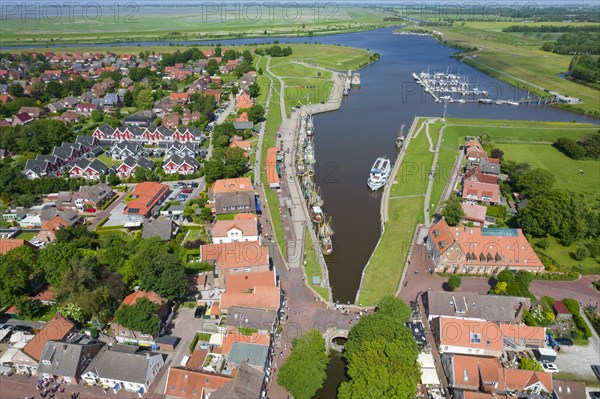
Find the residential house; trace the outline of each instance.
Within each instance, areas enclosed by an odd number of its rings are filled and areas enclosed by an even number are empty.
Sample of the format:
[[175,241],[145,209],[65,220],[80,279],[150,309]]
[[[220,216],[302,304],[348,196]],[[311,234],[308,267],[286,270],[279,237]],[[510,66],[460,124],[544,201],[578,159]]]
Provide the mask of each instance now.
[[225,275],[225,284],[226,292],[235,293],[252,293],[257,286],[273,287],[277,286],[277,280],[274,271],[270,270],[268,271],[259,272]]
[[486,217],[487,207],[473,203],[466,202],[462,202],[461,206],[463,210],[464,216],[460,222],[466,225],[470,223],[477,227],[484,226],[485,228],[486,222]]
[[91,113],[95,110],[101,110],[101,106],[97,104],[89,103],[80,103],[76,105],[75,111],[85,116],[91,116]]
[[114,394],[122,389],[126,391],[137,393],[140,397],[148,393],[149,388],[152,384],[164,364],[164,355],[162,354],[144,351],[140,351],[138,347],[126,345],[114,345],[110,347],[105,346],[95,357],[82,375],[87,384],[101,385],[107,388],[113,389]]
[[27,113],[31,118],[37,119],[45,115],[45,111],[42,109],[38,107],[21,107],[17,112],[17,114],[23,113]]
[[128,178],[134,176],[137,168],[142,168],[146,170],[154,170],[155,166],[154,162],[144,157],[134,158],[128,155],[121,163],[116,169],[116,174],[121,178]]
[[51,103],[47,106],[47,108],[48,112],[53,113],[58,113],[64,110],[65,108],[60,101],[56,101]]
[[140,110],[134,114],[126,117],[123,120],[123,124],[131,126],[137,126],[143,128],[150,126],[155,116],[153,112],[148,110]]
[[462,189],[462,198],[466,200],[472,201],[476,201],[485,203],[490,204],[495,204],[499,202],[500,198],[500,188],[498,184],[493,184],[471,181],[464,181]]
[[54,201],[57,208],[64,210],[68,209],[79,212],[83,212],[87,209],[92,208],[97,210],[110,200],[116,195],[112,189],[107,185],[102,183],[91,186],[85,185],[81,186],[78,192],[74,192],[66,191],[48,195],[48,199]]
[[[586,397],[586,387],[585,383],[581,382],[559,379],[553,378],[553,386],[552,399],[577,399]],[[214,399],[214,395],[212,398]]]
[[171,135],[171,140],[176,141],[185,142],[192,141],[201,143],[206,140],[206,136],[197,128],[193,126],[189,127],[181,127],[174,131],[172,137]]
[[113,135],[113,139],[120,141],[124,141],[131,140],[140,141],[142,138],[144,133],[144,129],[136,125],[132,125],[124,124],[114,130]]
[[136,159],[142,156],[144,152],[144,147],[140,144],[136,142],[126,140],[117,142],[109,149],[108,153],[113,159],[118,160],[123,160],[129,157],[135,158]]
[[546,330],[544,327],[536,326],[529,326],[522,324],[512,324],[500,323],[500,329],[502,334],[502,338],[505,346],[513,350],[524,350],[528,348],[539,348],[544,347],[546,336]]
[[249,86],[256,82],[257,78],[257,74],[255,71],[251,71],[247,73],[246,73],[241,76],[239,81],[240,83],[240,90],[243,91],[248,91]]
[[272,147],[267,150],[266,165],[267,178],[269,183],[269,187],[277,190],[280,186],[280,174],[278,162],[278,150],[276,147]]
[[531,308],[531,299],[524,297],[520,297],[489,295],[467,292],[426,291],[422,296],[424,307],[429,320],[443,316],[458,317],[478,320],[485,319],[494,322],[517,323],[522,319],[523,311]]
[[261,397],[262,388],[265,381],[265,377],[264,373],[248,365],[248,362],[242,361],[239,365],[233,379],[228,382],[221,388],[214,392],[210,396],[211,399],[238,399],[257,398]]
[[170,367],[168,372],[167,381],[165,388],[165,394],[167,399],[206,399],[212,396],[214,392],[222,388],[231,380],[231,376],[201,371],[203,370],[195,370],[183,367]]
[[477,140],[471,140],[466,143],[465,150],[466,157],[468,161],[475,163],[479,163],[483,161],[487,160],[487,154],[483,149],[480,142]]
[[77,106],[77,105],[80,101],[81,100],[76,97],[71,95],[68,96],[60,100],[60,102],[63,106],[65,108],[73,108]]
[[261,309],[236,306],[230,306],[227,311],[227,317],[225,320],[225,325],[228,330],[237,330],[245,328],[255,328],[259,334],[271,334],[275,332],[278,321],[278,313],[274,310]]
[[504,269],[517,270],[524,270],[532,272],[539,272],[544,270],[544,266],[520,229],[464,227],[450,227],[443,218],[430,228],[426,241],[427,250],[437,270],[446,270],[472,274],[496,274]]
[[214,197],[216,212],[217,214],[236,213],[243,213],[254,212],[256,209],[256,202],[254,192],[250,178],[237,178],[235,179],[223,179],[215,181],[212,188],[212,196]]
[[232,140],[230,143],[229,147],[232,148],[239,148],[245,151],[247,157],[248,151],[251,151],[252,147],[250,141],[246,140]]
[[201,117],[201,113],[198,111],[191,112],[190,110],[186,109],[184,109],[181,118],[181,123],[184,125],[188,125],[194,122],[197,122]]
[[217,283],[223,288],[225,285],[226,275],[246,273],[261,272],[272,270],[268,252],[268,247],[262,246],[257,242],[234,242],[232,243],[214,244],[202,245],[200,248],[201,251],[200,260],[211,263],[215,268],[213,274]]
[[20,239],[8,238],[0,238],[0,254],[5,255],[10,251],[19,247],[24,246],[28,246],[32,248],[35,248],[32,244],[25,240]]
[[475,165],[465,173],[463,181],[466,182],[477,182],[491,184],[497,184],[498,178],[497,174],[493,174],[483,173],[481,165]]
[[97,159],[93,159],[95,160],[89,161],[89,163],[82,172],[81,177],[87,180],[99,180],[104,175],[108,174],[108,167],[101,161]]
[[176,141],[167,144],[164,155],[167,157],[175,155],[182,157],[196,157],[198,154],[198,143],[189,141],[182,143],[178,141]]
[[177,155],[172,155],[164,160],[163,169],[166,174],[172,174],[177,173],[181,175],[187,175],[192,174],[196,172],[199,166],[199,162],[192,157],[181,157]]
[[258,220],[256,214],[236,214],[233,220],[219,220],[212,226],[212,244],[254,241],[258,242],[260,239],[258,228]]
[[488,397],[490,398],[511,395],[517,392],[528,392],[539,395],[549,395],[553,389],[552,374],[538,371],[503,368],[497,358],[492,358],[456,355],[446,355],[442,355],[442,365],[454,394],[454,398],[463,399]]
[[144,239],[150,238],[156,236],[160,238],[164,241],[169,241],[176,236],[179,230],[179,225],[174,222],[170,219],[162,220],[164,219],[160,219],[154,220],[150,219],[144,223],[142,237]]
[[[170,301],[151,291],[137,290],[125,297],[120,306],[130,306],[135,304],[139,298],[145,298],[159,306],[158,307],[156,314],[159,319],[160,335],[164,330],[165,322],[172,317],[171,306],[171,302]],[[119,343],[132,344],[142,346],[151,346],[154,342],[154,336],[137,331],[134,331],[120,325],[113,321],[111,324],[111,329],[115,338]]]
[[80,121],[80,114],[74,111],[70,110],[68,110],[59,116],[58,119],[59,120],[68,125],[70,124],[77,123]]
[[181,118],[179,114],[177,113],[172,113],[165,115],[162,120],[162,125],[165,126],[170,129],[176,129],[177,127],[181,122]]
[[213,96],[218,105],[221,101],[222,94],[221,90],[215,89],[206,89],[203,93],[204,96]]
[[430,323],[432,331],[436,341],[440,353],[469,355],[470,356],[480,356],[500,358],[503,352],[503,343],[501,330],[498,324],[484,320],[469,320],[461,318],[449,317],[439,317]]
[[254,105],[254,101],[247,92],[242,92],[236,96],[236,106],[238,110],[241,109],[247,109],[253,106]]
[[18,373],[31,374],[37,374],[38,363],[41,359],[44,348],[47,341],[53,341],[65,339],[75,328],[76,326],[57,312],[52,319],[42,327],[40,331],[36,334],[34,339],[30,340],[21,350],[22,356],[17,360],[13,358],[13,365],[16,369]]
[[46,341],[38,366],[37,371],[38,375],[48,378],[58,378],[63,380],[68,384],[75,384],[79,383],[82,374],[88,366],[94,357],[101,349],[103,345],[92,340],[88,339],[82,343],[74,343],[62,341]]
[[183,105],[187,104],[190,100],[190,94],[186,92],[179,93],[175,92],[173,92],[169,94],[169,98],[174,102],[179,105]]
[[255,286],[248,292],[226,292],[221,295],[220,307],[221,311],[226,313],[230,307],[236,306],[240,307],[261,309],[278,311],[280,305],[281,295],[279,287],[275,286]]
[[258,344],[245,342],[235,342],[232,344],[227,357],[227,366],[239,368],[241,364],[246,363],[250,366],[258,371],[262,374],[266,368],[269,357],[269,351],[270,349],[268,343],[264,344]]
[[135,198],[127,204],[124,214],[129,215],[136,215],[148,218],[151,213],[157,213],[160,207],[169,194],[169,186],[154,182],[144,182],[137,185],[131,195]]
[[35,119],[32,117],[27,113],[23,112],[24,113],[18,113],[13,117],[12,122],[12,126],[23,125],[30,123]]

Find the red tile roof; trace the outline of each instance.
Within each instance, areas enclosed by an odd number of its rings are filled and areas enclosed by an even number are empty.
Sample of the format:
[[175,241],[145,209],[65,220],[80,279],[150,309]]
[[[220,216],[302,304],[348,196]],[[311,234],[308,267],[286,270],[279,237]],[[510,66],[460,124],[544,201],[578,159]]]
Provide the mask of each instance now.
[[126,306],[134,305],[139,298],[145,298],[159,305],[163,304],[168,301],[159,295],[152,291],[147,292],[142,290],[137,290],[124,298],[121,305],[128,305]]
[[259,242],[235,242],[231,243],[201,245],[201,261],[214,261],[217,268],[222,269],[230,269],[234,268],[255,266],[268,265],[269,261],[268,247],[261,246]]
[[154,182],[143,182],[136,186],[132,194],[133,195],[138,197],[128,203],[125,212],[123,213],[132,214],[146,215],[165,195],[168,191],[169,187],[166,185]]
[[555,301],[553,306],[557,314],[571,314],[571,313],[567,308],[561,301],[557,300],[558,301]]
[[222,179],[215,181],[212,187],[213,193],[218,194],[216,193],[236,192],[253,191],[252,183],[250,178],[232,178],[230,179]]
[[267,150],[266,167],[267,177],[270,185],[279,185],[280,179],[278,174],[276,165],[277,163],[277,156],[278,148],[272,147]]
[[46,341],[56,340],[60,340],[66,337],[75,327],[75,325],[58,313],[38,332],[38,334],[23,347],[22,351],[33,359],[39,361]]
[[258,272],[227,275],[225,279],[226,291],[229,292],[233,292],[248,293],[256,287],[259,286],[275,286],[275,271],[266,271],[264,272]]
[[279,287],[269,286],[256,286],[252,293],[226,292],[221,295],[221,309],[228,309],[234,306],[272,310],[278,310],[280,303],[280,294]]
[[204,399],[212,392],[221,388],[231,379],[231,377],[209,373],[178,367],[171,367],[168,373],[168,377],[165,389],[165,393],[168,397],[188,399]]
[[462,208],[465,215],[464,219],[481,223],[484,223],[487,210],[487,207],[471,203],[463,202],[462,204]]
[[10,239],[0,238],[0,254],[4,255],[10,251],[24,245],[27,245],[33,248],[33,245],[32,245],[27,241],[20,239]]

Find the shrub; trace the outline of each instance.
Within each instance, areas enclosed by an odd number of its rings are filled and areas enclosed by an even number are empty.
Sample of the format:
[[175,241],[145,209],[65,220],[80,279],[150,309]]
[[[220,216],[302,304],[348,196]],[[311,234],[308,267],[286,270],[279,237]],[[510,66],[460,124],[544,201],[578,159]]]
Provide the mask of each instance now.
[[541,249],[547,249],[549,245],[548,239],[547,238],[543,238],[539,240],[538,240],[536,244],[537,247]]
[[590,253],[589,249],[587,247],[581,246],[583,247],[580,247],[575,251],[574,256],[575,259],[581,261],[588,257],[589,257]]
[[448,285],[451,291],[455,291],[461,284],[461,278],[458,276],[453,276],[450,276],[448,280]]
[[592,334],[591,335],[591,331],[589,327],[581,315],[577,314],[573,314],[573,320],[577,329],[586,337],[584,338],[590,338]]
[[580,307],[579,303],[575,300],[571,298],[565,298],[561,301],[565,306],[572,314],[576,314],[579,315],[580,311]]

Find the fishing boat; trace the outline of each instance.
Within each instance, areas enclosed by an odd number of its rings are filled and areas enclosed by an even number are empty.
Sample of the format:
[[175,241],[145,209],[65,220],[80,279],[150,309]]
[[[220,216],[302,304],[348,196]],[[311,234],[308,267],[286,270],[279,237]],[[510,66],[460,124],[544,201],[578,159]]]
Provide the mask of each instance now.
[[400,129],[398,133],[398,138],[397,136],[395,144],[397,148],[402,148],[404,144],[404,131],[405,125],[403,124]]
[[370,172],[367,182],[368,187],[373,191],[378,190],[385,186],[389,177],[391,171],[391,167],[390,160],[385,157],[378,157],[375,162]]
[[359,86],[361,85],[361,81],[360,74],[358,73],[354,73],[352,76],[351,82],[351,86]]
[[313,136],[314,134],[314,124],[313,119],[311,114],[309,114],[307,118],[306,127],[306,134],[309,138]]
[[309,211],[310,212],[310,216],[312,221],[317,224],[321,223],[323,220],[323,212],[320,206],[312,206]]
[[324,218],[322,222],[319,227],[319,237],[321,245],[321,250],[324,255],[330,255],[333,251],[333,245],[331,236],[333,235],[333,231],[330,224],[331,222],[331,218],[328,220]]

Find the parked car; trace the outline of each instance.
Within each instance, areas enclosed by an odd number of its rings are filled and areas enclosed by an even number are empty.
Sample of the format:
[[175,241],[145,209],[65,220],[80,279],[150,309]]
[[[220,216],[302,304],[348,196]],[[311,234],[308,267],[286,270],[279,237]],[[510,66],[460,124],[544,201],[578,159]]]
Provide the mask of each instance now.
[[206,310],[207,309],[203,306],[199,306],[197,307],[196,307],[194,315],[195,318],[200,318],[205,314]]
[[192,217],[191,216],[187,216],[184,218],[188,221],[186,222],[192,223],[193,221]]
[[591,367],[598,380],[600,381],[600,365],[592,365]]
[[184,194],[191,194],[193,191],[193,189],[188,187],[188,188],[183,189],[181,192]]
[[600,391],[594,391],[589,393],[591,399],[600,399]]
[[562,345],[571,346],[573,345],[573,341],[569,338],[563,337],[565,338],[556,338],[555,340],[558,344]]
[[199,183],[195,182],[193,182],[192,184],[191,182],[191,187],[193,188],[197,188],[199,187]]
[[180,194],[175,198],[179,201],[183,201],[187,199],[188,197],[189,196],[184,194]]
[[542,368],[543,368],[545,372],[553,373],[557,373],[559,371],[556,365],[552,363],[542,363]]
[[173,185],[174,188],[182,188],[186,187],[186,183],[182,182],[178,182]]

